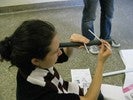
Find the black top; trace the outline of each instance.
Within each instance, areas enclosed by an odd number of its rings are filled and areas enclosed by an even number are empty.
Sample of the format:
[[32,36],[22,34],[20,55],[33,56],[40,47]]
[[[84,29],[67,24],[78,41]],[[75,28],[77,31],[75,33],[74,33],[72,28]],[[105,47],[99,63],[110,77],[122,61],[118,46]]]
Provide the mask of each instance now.
[[[19,70],[17,74],[17,94],[16,94],[17,95],[17,100],[80,100],[80,98],[79,98],[79,94],[73,93],[72,92],[70,93],[68,92],[68,93],[65,93],[64,91],[62,93],[61,92],[59,93],[58,89],[57,89],[58,87],[56,89],[54,89],[55,88],[53,84],[52,84],[52,82],[49,82],[52,81],[53,78],[55,77],[54,74],[52,79],[50,79],[52,75],[52,73],[51,76],[50,75],[48,75],[49,74],[49,71],[47,71],[47,76],[44,76],[42,78],[44,78],[44,80],[45,82],[40,82],[45,85],[44,86],[43,85],[42,86],[41,85],[37,85],[41,83],[38,83],[38,81],[34,83],[34,81],[33,82],[31,77],[32,77],[32,75],[29,75],[28,77],[25,75],[22,74],[22,72]],[[58,61],[56,61],[60,63],[61,62],[61,63],[68,60],[68,58],[63,51],[62,55],[59,57]],[[47,76],[50,76],[50,78],[46,78]],[[69,84],[68,82],[65,81],[65,82],[68,83],[67,85]],[[37,69],[37,70],[40,70],[40,69]],[[42,69],[40,73],[42,72]],[[81,95],[84,93],[81,93]],[[34,74],[34,71],[33,74]],[[61,78],[59,77],[59,78]],[[51,80],[49,81],[49,80]],[[58,74],[58,73],[57,73]],[[34,76],[34,75],[33,76]],[[59,75],[58,75],[59,76]],[[33,77],[34,78],[34,77]],[[31,79],[31,80],[30,79]],[[52,85],[51,85],[52,84]],[[63,85],[64,85],[64,84]],[[81,91],[80,91],[81,92]]]

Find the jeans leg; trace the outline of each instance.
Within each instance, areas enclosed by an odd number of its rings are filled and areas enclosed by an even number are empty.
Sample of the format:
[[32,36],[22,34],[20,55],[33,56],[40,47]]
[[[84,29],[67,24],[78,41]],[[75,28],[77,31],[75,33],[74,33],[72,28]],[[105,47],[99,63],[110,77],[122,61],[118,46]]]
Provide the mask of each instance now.
[[94,31],[93,21],[84,22],[83,20],[82,25],[82,32],[83,36],[87,37],[88,39],[93,40],[94,38],[94,37],[88,30],[90,29],[93,33]]
[[114,0],[100,0],[101,10],[100,26],[100,38],[105,39],[109,39],[112,37],[110,37],[112,25],[112,21],[114,9]]
[[82,20],[82,26],[81,24],[82,30],[82,34],[89,39],[92,40],[94,39],[94,36],[88,31],[89,29],[94,32],[94,28],[93,23],[96,17],[95,13],[96,13],[97,4],[98,0],[84,0],[84,6]]

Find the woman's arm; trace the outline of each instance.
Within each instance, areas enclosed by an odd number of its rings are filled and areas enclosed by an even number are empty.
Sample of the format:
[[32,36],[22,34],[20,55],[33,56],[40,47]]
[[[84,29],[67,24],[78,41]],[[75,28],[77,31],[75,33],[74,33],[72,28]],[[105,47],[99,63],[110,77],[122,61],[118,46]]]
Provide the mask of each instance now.
[[107,45],[111,48],[111,47],[107,42],[103,41],[101,47],[100,51],[98,55],[98,59],[97,66],[96,67],[94,76],[90,86],[87,91],[86,95],[84,96],[80,96],[80,100],[97,100],[97,99],[99,95],[102,82],[102,75],[104,68],[104,64],[107,59],[111,54],[111,51],[104,46]]
[[[89,40],[85,37],[80,34],[74,33],[73,33],[70,38],[70,41],[73,42],[78,42],[85,43],[89,43]],[[72,47],[67,47],[62,49],[64,50],[64,51],[67,56],[70,57],[73,51]]]
[[72,47],[67,47],[63,48],[64,51],[67,56],[70,57],[72,55],[73,49]]

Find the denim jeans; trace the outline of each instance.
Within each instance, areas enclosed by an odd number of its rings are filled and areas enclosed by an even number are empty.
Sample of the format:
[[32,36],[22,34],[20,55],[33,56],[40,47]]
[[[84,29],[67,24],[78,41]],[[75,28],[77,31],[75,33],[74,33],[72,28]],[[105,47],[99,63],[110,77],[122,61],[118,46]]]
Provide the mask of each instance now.
[[[111,21],[113,17],[114,7],[114,0],[99,0],[101,8],[100,24],[100,38],[105,39],[110,39],[111,29],[112,24]],[[84,0],[84,6],[82,20],[82,34],[89,39],[92,40],[94,39],[94,36],[88,31],[89,29],[94,32],[94,22],[96,18],[96,13],[98,2],[98,0]]]

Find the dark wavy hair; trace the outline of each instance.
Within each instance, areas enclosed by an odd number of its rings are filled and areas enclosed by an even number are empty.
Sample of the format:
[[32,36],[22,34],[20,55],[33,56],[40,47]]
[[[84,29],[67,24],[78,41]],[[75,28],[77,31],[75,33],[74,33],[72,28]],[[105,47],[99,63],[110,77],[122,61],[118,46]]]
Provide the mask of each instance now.
[[24,21],[16,30],[11,36],[5,38],[4,40],[0,41],[0,51],[1,59],[8,61],[10,61],[12,65],[16,65],[19,68],[23,70],[31,70],[35,68],[35,67],[36,66],[32,65],[31,60],[33,58],[43,59],[48,53],[50,50],[49,45],[50,45],[52,40],[56,33],[55,28],[52,24],[46,21],[36,20],[27,20],[29,21]]

